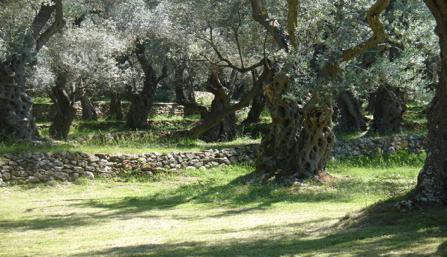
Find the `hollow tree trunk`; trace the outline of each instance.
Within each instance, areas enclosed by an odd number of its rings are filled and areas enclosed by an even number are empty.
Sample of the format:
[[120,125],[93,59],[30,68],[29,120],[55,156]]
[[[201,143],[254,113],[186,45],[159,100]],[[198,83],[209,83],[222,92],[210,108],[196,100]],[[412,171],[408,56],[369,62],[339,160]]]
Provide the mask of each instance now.
[[373,122],[371,127],[371,131],[383,135],[397,133],[401,132],[403,117],[403,115],[406,110],[406,104],[404,94],[399,89],[388,86],[382,86],[371,96],[369,109],[373,111]]
[[111,99],[109,111],[109,115],[108,119],[115,120],[122,120],[123,118],[122,106],[121,101],[119,94],[115,93],[113,93],[111,97]]
[[266,92],[267,103],[272,117],[272,124],[269,133],[263,137],[261,145],[260,152],[256,165],[256,172],[261,175],[261,180],[268,181],[274,180],[280,182],[290,183],[296,180],[315,177],[322,178],[326,175],[326,166],[330,156],[334,142],[334,135],[332,131],[332,119],[333,111],[330,99],[324,100],[316,96],[303,106],[293,100],[283,98],[288,86],[288,77],[279,75],[274,78],[273,84],[267,87]]
[[441,65],[440,82],[437,88],[435,97],[429,107],[428,114],[428,155],[424,166],[418,178],[418,183],[416,189],[416,195],[415,199],[419,202],[432,204],[442,202],[447,204],[447,112],[447,18],[447,5],[445,1],[441,0],[424,0],[437,20],[437,27],[436,31],[440,38],[441,54]]
[[95,121],[98,119],[97,115],[96,110],[89,98],[85,96],[82,96],[81,98],[82,116],[82,120],[87,121]]
[[55,110],[53,120],[49,130],[50,137],[57,140],[67,140],[70,129],[76,115],[76,110],[74,107],[74,102],[64,88],[66,80],[62,77],[58,77],[56,82],[56,86],[51,89],[52,93],[53,106]]
[[367,129],[366,120],[362,113],[361,105],[359,99],[354,96],[352,92],[348,91],[344,91],[340,93],[337,99],[337,104],[338,120],[337,125],[335,129],[341,132],[355,132],[364,131]]
[[24,62],[19,61],[0,63],[0,140],[12,139],[29,141],[37,138],[38,134],[32,114],[32,102],[26,91],[25,80],[25,71]]

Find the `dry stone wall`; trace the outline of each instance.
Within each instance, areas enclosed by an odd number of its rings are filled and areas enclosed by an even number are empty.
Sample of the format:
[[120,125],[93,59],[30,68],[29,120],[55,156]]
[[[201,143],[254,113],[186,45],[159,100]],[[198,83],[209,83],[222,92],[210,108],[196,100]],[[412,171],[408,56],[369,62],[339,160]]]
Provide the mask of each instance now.
[[91,178],[100,177],[114,177],[119,175],[124,172],[133,172],[145,175],[152,175],[157,172],[176,171],[183,169],[190,169],[209,168],[228,165],[232,163],[240,163],[253,161],[255,157],[254,147],[246,146],[248,147],[230,149],[212,150],[194,153],[174,153],[166,154],[152,153],[133,155],[114,155],[100,154],[92,155],[76,152],[44,153],[35,153],[7,154],[0,156],[0,185],[12,184],[33,183],[56,181],[75,181],[81,177]]
[[[174,153],[166,154],[152,153],[133,155],[115,155],[99,154],[93,155],[76,152],[44,153],[31,153],[9,154],[0,155],[0,185],[8,185],[28,183],[41,183],[57,181],[75,181],[82,177],[93,179],[97,177],[114,177],[129,173],[149,176],[159,172],[174,172],[186,169],[204,169],[241,163],[252,163],[256,160],[258,145],[249,145],[241,147],[226,149],[214,150],[192,153]],[[416,153],[424,151],[424,142],[423,137],[393,137],[389,138],[365,138],[346,142],[338,141],[332,154],[336,157],[340,157],[385,154],[405,150]]]

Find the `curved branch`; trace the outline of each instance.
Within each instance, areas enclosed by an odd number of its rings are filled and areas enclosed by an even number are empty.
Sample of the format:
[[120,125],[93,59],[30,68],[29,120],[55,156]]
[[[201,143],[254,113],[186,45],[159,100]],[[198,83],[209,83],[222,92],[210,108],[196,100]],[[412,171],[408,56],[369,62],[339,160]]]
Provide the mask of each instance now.
[[[55,20],[47,30],[43,32],[40,36],[36,41],[36,50],[37,52],[48,42],[50,38],[60,30],[62,29],[62,28],[65,24],[65,22],[63,18],[63,7],[62,0],[53,0],[54,4],[54,6],[52,6],[52,9],[51,14],[54,10],[55,12]],[[37,34],[34,34],[40,32],[40,30],[44,27],[40,27],[41,23],[38,24],[33,22],[33,31],[34,38],[37,38]],[[44,9],[48,8],[46,6],[42,6],[43,10]],[[42,18],[47,18],[47,22],[49,18],[49,17],[45,16]],[[45,15],[47,15],[48,9],[45,13]],[[45,22],[44,26],[47,23]]]
[[289,35],[284,29],[279,22],[275,19],[270,18],[266,8],[264,0],[250,0],[252,8],[252,15],[255,21],[261,24],[273,37],[278,46],[283,49],[288,53],[290,49],[290,40]]
[[361,55],[368,51],[370,49],[376,47],[380,43],[384,42],[386,38],[386,35],[384,26],[380,19],[380,15],[387,9],[390,3],[390,0],[377,0],[374,5],[372,5],[368,11],[367,16],[367,22],[373,33],[371,37],[365,41],[354,47],[343,51],[340,58],[334,62],[328,63],[322,70],[322,76],[326,78],[331,78],[337,75],[340,70],[340,65],[343,63],[348,62]]

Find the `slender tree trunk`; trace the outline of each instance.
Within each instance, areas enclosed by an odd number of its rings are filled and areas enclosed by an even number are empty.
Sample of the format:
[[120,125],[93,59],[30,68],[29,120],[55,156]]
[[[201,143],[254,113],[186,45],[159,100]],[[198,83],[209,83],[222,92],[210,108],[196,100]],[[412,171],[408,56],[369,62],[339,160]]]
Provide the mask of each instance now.
[[70,130],[72,124],[76,115],[76,110],[74,107],[74,102],[65,89],[66,80],[65,80],[64,76],[58,76],[56,84],[52,89],[52,95],[53,105],[55,109],[55,114],[51,125],[49,131],[50,136],[54,139],[59,140],[67,140]]
[[85,96],[82,96],[81,98],[82,116],[82,120],[87,121],[97,121],[98,117],[97,116],[96,110],[89,98]]
[[335,129],[341,132],[354,132],[365,131],[367,128],[366,122],[366,118],[363,116],[360,101],[354,96],[352,92],[348,91],[344,91],[340,93],[337,99],[337,104],[338,120],[337,125]]
[[443,0],[425,0],[426,4],[431,10],[437,21],[437,27],[436,31],[440,38],[441,54],[441,66],[440,81],[436,91],[436,95],[429,107],[428,114],[428,155],[424,167],[419,175],[415,198],[418,202],[431,204],[443,202],[447,205],[447,112],[447,3]]
[[38,134],[32,114],[32,102],[26,91],[25,80],[25,64],[21,61],[14,61],[0,64],[0,139],[4,140],[11,139],[30,141],[38,137]]
[[115,93],[113,93],[111,97],[111,99],[109,111],[109,115],[108,119],[113,120],[122,120],[123,118],[122,106],[121,101],[119,94]]
[[401,132],[404,112],[406,111],[406,106],[405,97],[403,93],[399,89],[388,86],[381,86],[371,97],[369,105],[369,109],[373,111],[373,122],[371,128],[371,132],[376,133],[383,135],[392,134]]
[[280,75],[275,77],[272,85],[267,87],[266,93],[268,106],[272,117],[272,124],[269,133],[263,137],[259,156],[256,165],[257,173],[261,175],[261,179],[265,181],[275,181],[288,183],[292,183],[296,180],[315,177],[323,179],[326,174],[326,167],[334,142],[334,135],[332,131],[332,119],[333,111],[330,99],[322,100],[317,95],[304,106],[293,100],[283,98],[284,93],[286,93],[288,86],[288,78]]

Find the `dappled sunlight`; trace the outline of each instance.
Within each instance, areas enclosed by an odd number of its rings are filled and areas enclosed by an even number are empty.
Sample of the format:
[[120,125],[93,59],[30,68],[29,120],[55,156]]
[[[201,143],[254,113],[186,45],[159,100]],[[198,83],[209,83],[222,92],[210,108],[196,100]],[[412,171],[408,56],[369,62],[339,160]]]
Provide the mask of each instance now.
[[[32,188],[15,187],[0,189],[0,248],[8,249],[9,256],[26,254],[52,256],[61,253],[70,256],[192,256],[281,256],[288,255],[311,256],[345,255],[350,256],[372,256],[388,253],[404,256],[416,251],[419,256],[430,255],[445,248],[442,243],[447,240],[447,229],[443,223],[445,210],[403,213],[391,210],[381,211],[374,203],[389,196],[387,187],[399,187],[414,180],[406,172],[414,172],[401,167],[400,172],[403,182],[396,180],[387,186],[367,169],[362,173],[351,172],[351,177],[345,177],[345,173],[334,173],[334,178],[328,185],[311,181],[290,187],[271,184],[247,184],[240,178],[252,171],[252,166],[234,166],[223,169],[213,169],[209,171],[190,170],[180,174],[162,175],[153,180],[132,182],[106,181],[85,182],[74,185],[43,186]],[[29,247],[25,250],[16,246],[21,244],[23,235],[37,235],[27,239]],[[351,170],[357,168],[339,164],[333,167]],[[52,239],[54,234],[58,234],[58,241]],[[385,177],[386,171],[379,171]],[[402,193],[409,192],[402,188]],[[43,243],[45,248],[39,247]]]

